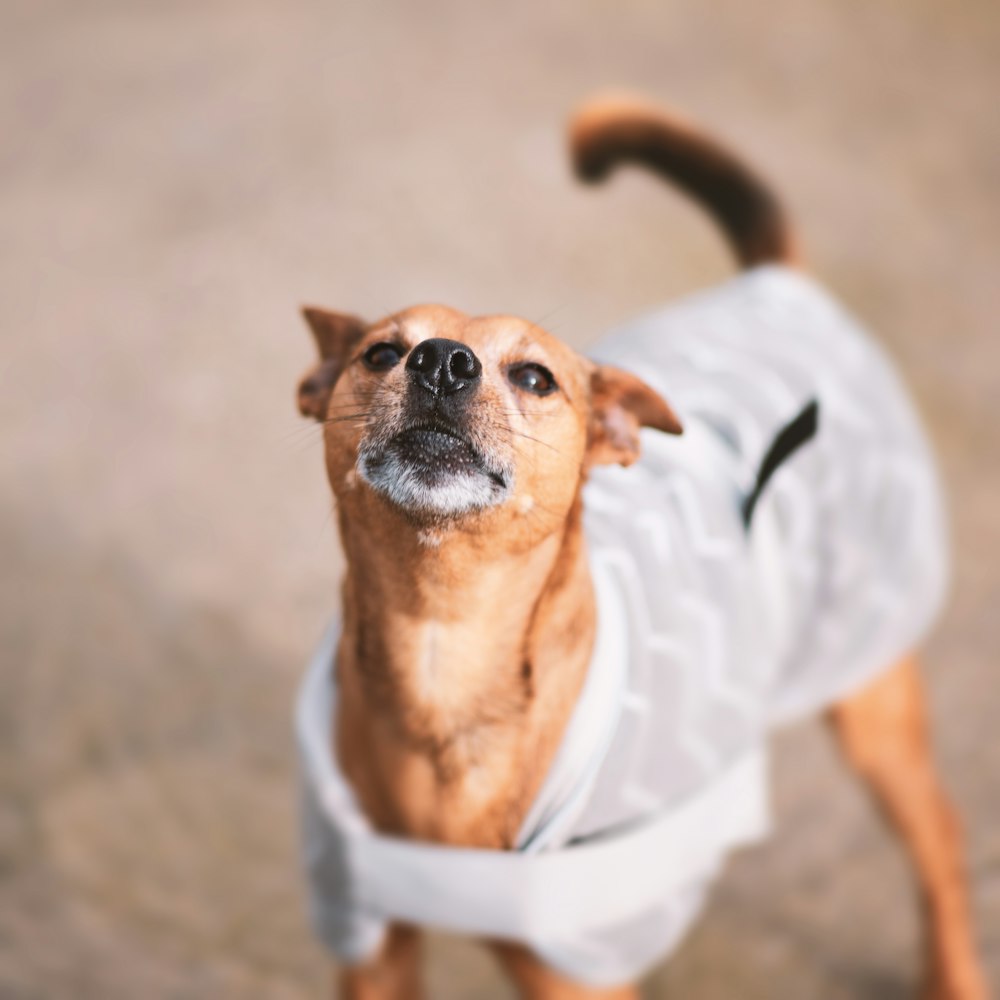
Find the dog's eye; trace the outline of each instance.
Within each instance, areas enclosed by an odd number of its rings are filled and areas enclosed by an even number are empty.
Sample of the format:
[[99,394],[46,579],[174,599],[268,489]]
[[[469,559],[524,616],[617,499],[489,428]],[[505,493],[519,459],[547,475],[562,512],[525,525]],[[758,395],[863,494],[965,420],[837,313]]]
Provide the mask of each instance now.
[[508,377],[513,386],[536,395],[543,396],[553,392],[557,387],[554,377],[550,371],[542,365],[534,363],[520,363],[512,366],[508,371]]
[[373,345],[363,354],[363,361],[368,368],[374,371],[383,371],[391,368],[398,364],[402,356],[402,352],[396,345],[386,342],[381,342]]

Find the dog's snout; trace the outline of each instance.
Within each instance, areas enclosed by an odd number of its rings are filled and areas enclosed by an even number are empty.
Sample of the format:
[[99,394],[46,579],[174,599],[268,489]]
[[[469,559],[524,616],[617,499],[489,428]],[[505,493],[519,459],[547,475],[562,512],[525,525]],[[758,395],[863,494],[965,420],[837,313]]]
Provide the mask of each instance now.
[[406,368],[416,383],[434,395],[448,395],[474,386],[481,376],[482,365],[472,350],[460,342],[443,338],[433,338],[420,343],[411,351],[406,363]]

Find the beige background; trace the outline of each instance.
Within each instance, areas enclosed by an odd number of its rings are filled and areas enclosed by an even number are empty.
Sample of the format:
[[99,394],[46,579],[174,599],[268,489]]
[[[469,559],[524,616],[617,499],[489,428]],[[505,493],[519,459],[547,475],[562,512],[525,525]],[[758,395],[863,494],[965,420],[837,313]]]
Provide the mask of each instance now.
[[[327,969],[302,920],[294,845],[294,785],[288,707],[299,670],[336,598],[338,562],[315,430],[295,418],[292,385],[312,355],[295,307],[308,300],[372,315],[422,300],[527,314],[582,347],[629,314],[730,274],[726,252],[700,212],[642,175],[621,176],[606,190],[580,190],[569,179],[560,127],[573,102],[604,85],[630,85],[680,105],[726,134],[781,186],[822,277],[885,337],[922,403],[951,488],[958,558],[953,603],[927,654],[940,760],[967,819],[982,943],[995,985],[1000,985],[999,690],[995,657],[1000,630],[1000,474],[998,302],[1000,10],[995,4],[828,0],[518,3],[89,2],[7,1],[0,10],[0,196],[3,347],[0,380],[0,997],[304,997],[321,995]],[[779,835],[732,865],[705,919],[667,969],[654,975],[649,995],[691,998],[899,998],[912,996],[918,955],[914,903],[900,858],[815,724],[778,739]],[[489,961],[471,945],[434,941],[431,974],[436,998],[504,996]]]

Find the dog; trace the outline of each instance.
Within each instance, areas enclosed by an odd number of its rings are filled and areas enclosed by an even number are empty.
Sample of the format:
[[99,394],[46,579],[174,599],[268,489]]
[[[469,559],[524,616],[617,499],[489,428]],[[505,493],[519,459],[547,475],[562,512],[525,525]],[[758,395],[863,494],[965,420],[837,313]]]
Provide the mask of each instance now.
[[766,834],[766,730],[787,719],[825,711],[840,746],[904,842],[920,887],[926,939],[925,995],[936,1000],[977,1000],[987,995],[974,944],[958,823],[933,766],[916,651],[947,589],[947,556],[938,484],[922,432],[895,374],[874,342],[804,272],[797,240],[777,197],[739,158],[675,114],[634,99],[601,98],[584,105],[570,127],[577,175],[598,182],[621,163],[643,164],[684,189],[716,218],[745,270],[731,282],[612,334],[591,361],[530,322],[510,316],[471,316],[442,305],[414,306],[373,323],[322,308],[303,309],[320,357],[298,385],[298,409],[323,425],[325,462],[347,565],[341,618],[325,635],[300,690],[296,719],[302,759],[305,861],[314,927],[340,961],[341,994],[351,998],[418,997],[421,925],[464,932],[485,940],[526,998],[636,997],[635,981],[682,938],[728,850]]

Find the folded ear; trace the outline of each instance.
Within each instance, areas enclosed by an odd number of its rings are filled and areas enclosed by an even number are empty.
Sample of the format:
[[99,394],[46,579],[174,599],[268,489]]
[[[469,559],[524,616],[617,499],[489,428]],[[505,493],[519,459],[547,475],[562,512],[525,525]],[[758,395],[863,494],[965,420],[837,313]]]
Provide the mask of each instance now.
[[333,312],[313,307],[303,307],[302,313],[313,334],[321,360],[304,375],[298,386],[298,405],[301,414],[321,421],[325,418],[331,392],[336,381],[355,346],[365,332],[366,324],[355,316]]
[[674,412],[661,396],[635,375],[610,366],[600,365],[595,368],[591,377],[591,407],[588,440],[587,463],[591,465],[617,463],[627,467],[637,459],[640,453],[639,432],[640,427],[649,427],[673,434],[682,434],[682,426]]

